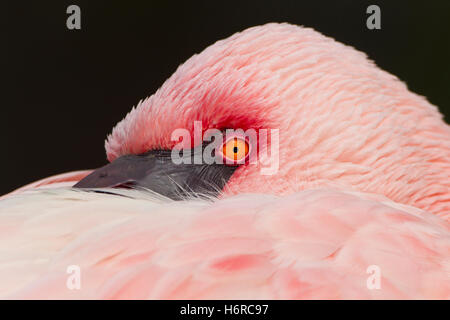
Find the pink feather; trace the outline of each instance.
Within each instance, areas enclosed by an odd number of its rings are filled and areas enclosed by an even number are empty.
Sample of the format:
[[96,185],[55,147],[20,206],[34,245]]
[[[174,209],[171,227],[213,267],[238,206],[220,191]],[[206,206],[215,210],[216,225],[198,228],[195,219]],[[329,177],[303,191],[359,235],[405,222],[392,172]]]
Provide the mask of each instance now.
[[[109,161],[125,154],[138,154],[152,149],[173,147],[171,132],[178,127],[193,130],[193,120],[202,121],[203,129],[227,127],[244,128],[278,128],[280,132],[279,170],[275,175],[262,176],[258,166],[244,166],[238,169],[228,183],[221,198],[213,202],[200,200],[168,201],[138,190],[122,190],[124,197],[80,191],[68,188],[89,172],[76,172],[45,179],[0,199],[0,298],[185,299],[373,299],[450,299],[450,127],[444,123],[438,110],[424,98],[410,92],[402,81],[376,67],[364,54],[309,29],[285,24],[269,24],[246,30],[214,44],[182,65],[155,94],[140,103],[115,128],[105,144]],[[81,290],[71,290],[66,286],[69,265],[78,265],[81,271]],[[381,288],[371,290],[367,284],[369,266],[378,266],[381,276]]]

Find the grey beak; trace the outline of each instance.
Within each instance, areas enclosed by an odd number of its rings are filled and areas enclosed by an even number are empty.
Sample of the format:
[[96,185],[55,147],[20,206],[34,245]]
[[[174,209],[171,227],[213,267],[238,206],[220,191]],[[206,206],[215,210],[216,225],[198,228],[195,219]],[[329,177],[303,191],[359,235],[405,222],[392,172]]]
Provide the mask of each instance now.
[[171,150],[154,150],[141,155],[128,155],[120,157],[111,163],[104,166],[96,170],[74,185],[75,188],[146,188],[174,200],[181,200],[191,196],[215,196],[219,194],[237,167],[220,164],[176,164],[171,160]]

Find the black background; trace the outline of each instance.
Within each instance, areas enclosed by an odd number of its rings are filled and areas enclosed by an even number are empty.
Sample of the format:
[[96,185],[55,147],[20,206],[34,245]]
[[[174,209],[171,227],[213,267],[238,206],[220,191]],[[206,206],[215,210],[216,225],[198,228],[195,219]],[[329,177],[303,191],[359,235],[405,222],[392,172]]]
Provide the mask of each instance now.
[[[285,22],[312,27],[325,34],[365,52],[382,68],[394,74],[407,83],[412,91],[427,96],[430,102],[439,106],[449,123],[450,117],[449,86],[450,82],[450,1],[301,1],[198,1],[192,2],[156,1],[122,2],[73,0],[21,3],[8,2],[2,5],[2,51],[6,53],[6,58],[2,59],[2,99],[0,135],[3,143],[0,160],[1,176],[0,195],[25,184],[50,175],[74,170],[98,167],[105,163],[104,139],[114,126],[141,99],[150,95],[174,72],[178,65],[216,41],[249,27],[270,22]],[[82,30],[73,31],[66,29],[66,7],[75,3],[81,7]],[[366,7],[371,4],[378,4],[381,8],[382,30],[367,30],[366,25]]]
[[[75,300],[50,301],[46,300],[41,301],[31,300],[25,301],[3,300],[0,304],[2,311],[9,310],[17,315],[28,316],[29,310],[50,316],[50,320],[55,313],[49,313],[48,310],[70,310],[70,314],[77,318],[86,318],[87,311],[91,317],[103,317],[111,315],[122,318],[139,318],[146,315],[150,317],[160,314],[169,319],[230,319],[234,320],[259,319],[299,318],[306,314],[318,315],[318,317],[333,317],[337,315],[351,319],[359,319],[361,314],[369,313],[375,318],[386,318],[387,309],[391,317],[408,318],[419,313],[424,310],[434,310],[438,314],[445,314],[449,302],[444,300],[438,301],[409,301],[405,300],[373,301],[350,300],[344,301],[330,300],[326,301],[310,300],[205,300],[111,300],[104,301],[92,300],[85,301]],[[235,314],[225,313],[225,306],[239,309],[243,305],[269,305],[265,314]],[[197,307],[212,307],[216,310],[210,318],[206,315],[180,315],[181,308],[189,305]],[[218,313],[217,309],[223,311]]]

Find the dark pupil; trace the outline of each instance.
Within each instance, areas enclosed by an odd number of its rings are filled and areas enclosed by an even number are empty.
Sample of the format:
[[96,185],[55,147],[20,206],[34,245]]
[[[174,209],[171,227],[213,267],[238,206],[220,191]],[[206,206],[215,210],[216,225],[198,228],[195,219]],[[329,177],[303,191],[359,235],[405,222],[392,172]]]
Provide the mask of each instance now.
[[238,147],[234,147],[233,150],[234,153],[237,153],[238,151]]

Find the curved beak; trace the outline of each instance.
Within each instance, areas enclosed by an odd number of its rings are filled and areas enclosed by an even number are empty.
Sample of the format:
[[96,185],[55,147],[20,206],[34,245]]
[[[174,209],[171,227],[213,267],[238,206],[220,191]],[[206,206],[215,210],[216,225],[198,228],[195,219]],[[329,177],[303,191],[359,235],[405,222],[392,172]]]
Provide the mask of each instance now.
[[233,173],[236,167],[219,164],[190,164],[194,162],[175,164],[172,160],[170,150],[156,150],[140,155],[128,155],[120,157],[111,163],[104,166],[96,170],[74,185],[75,188],[135,188],[148,189],[174,200],[180,200],[185,199],[190,196],[217,196],[223,188]]

